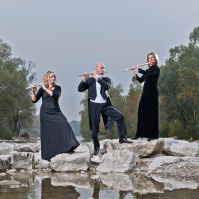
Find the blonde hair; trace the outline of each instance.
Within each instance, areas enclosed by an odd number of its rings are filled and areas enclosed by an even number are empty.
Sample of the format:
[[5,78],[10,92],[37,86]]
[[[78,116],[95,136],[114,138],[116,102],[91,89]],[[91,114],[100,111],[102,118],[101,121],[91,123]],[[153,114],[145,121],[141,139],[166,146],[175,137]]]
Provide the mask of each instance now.
[[[47,71],[47,72],[44,77],[43,79],[44,83],[48,83],[50,78],[50,74],[55,72],[51,71]],[[45,84],[45,87],[47,88],[50,86],[47,84]],[[54,87],[55,84],[56,83],[52,83]],[[56,77],[56,76],[55,75],[55,77]]]
[[155,65],[157,65],[158,67],[159,62],[158,55],[155,53],[152,52],[148,54],[147,57],[147,64],[149,60],[148,56],[149,58],[149,55],[153,55],[155,59]]

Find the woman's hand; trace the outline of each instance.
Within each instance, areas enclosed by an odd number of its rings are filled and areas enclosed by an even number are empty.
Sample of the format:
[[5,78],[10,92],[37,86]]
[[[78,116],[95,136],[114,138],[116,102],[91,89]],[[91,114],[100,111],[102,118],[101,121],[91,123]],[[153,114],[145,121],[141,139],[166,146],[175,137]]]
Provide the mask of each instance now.
[[131,71],[134,76],[135,77],[136,77],[135,68],[132,68]]
[[35,96],[35,94],[37,90],[37,88],[35,84],[32,88],[32,92]]

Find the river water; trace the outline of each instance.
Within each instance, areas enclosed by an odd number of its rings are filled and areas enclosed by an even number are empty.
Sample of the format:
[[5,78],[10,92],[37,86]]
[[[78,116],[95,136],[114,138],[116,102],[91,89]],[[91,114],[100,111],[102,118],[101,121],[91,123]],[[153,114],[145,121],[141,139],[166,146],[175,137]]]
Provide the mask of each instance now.
[[8,174],[0,173],[0,199],[199,199],[199,179],[181,179],[154,177],[149,178],[143,175],[137,174],[115,174],[111,173],[107,174],[69,173],[35,172],[22,170],[14,173]]

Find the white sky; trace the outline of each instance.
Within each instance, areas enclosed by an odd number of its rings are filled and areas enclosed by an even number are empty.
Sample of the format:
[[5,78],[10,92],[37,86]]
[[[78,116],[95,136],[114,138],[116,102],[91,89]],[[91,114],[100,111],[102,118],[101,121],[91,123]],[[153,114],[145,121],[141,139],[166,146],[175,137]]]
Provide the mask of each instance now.
[[[83,93],[78,93],[77,88],[81,78],[77,76],[80,73],[87,72],[91,72],[95,70],[95,64],[100,61],[105,63],[106,67],[106,75],[110,77],[116,86],[120,82],[124,89],[124,94],[128,93],[131,77],[131,72],[121,73],[122,70],[133,65],[146,62],[146,54],[152,51],[158,53],[160,60],[160,64],[164,64],[165,60],[169,57],[169,49],[181,44],[187,44],[189,35],[193,28],[199,25],[199,0],[193,0],[99,0],[10,0],[0,0],[0,37],[12,47],[13,51],[13,56],[18,57],[35,62],[37,75],[37,83],[41,82],[46,71],[51,70],[55,71],[58,83],[62,88],[62,94],[60,100],[60,105],[61,109],[69,121],[74,120],[80,120],[79,112],[82,108],[80,102],[83,97]],[[37,106],[39,115],[40,102]]]

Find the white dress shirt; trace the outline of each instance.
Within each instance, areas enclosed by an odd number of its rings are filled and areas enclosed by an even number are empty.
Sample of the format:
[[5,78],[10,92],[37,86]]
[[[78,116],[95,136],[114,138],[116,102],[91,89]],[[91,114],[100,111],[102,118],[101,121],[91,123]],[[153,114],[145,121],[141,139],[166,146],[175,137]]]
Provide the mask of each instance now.
[[[106,99],[102,99],[104,98],[102,97],[100,92],[101,90],[101,86],[98,82],[97,80],[96,83],[96,90],[97,94],[95,100],[89,100],[95,103],[105,103],[108,101]],[[108,93],[106,90],[105,92],[108,97]],[[98,76],[97,75],[98,79],[102,77],[101,75],[100,77]]]

